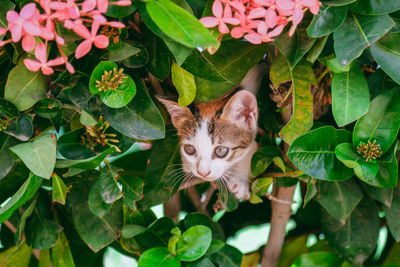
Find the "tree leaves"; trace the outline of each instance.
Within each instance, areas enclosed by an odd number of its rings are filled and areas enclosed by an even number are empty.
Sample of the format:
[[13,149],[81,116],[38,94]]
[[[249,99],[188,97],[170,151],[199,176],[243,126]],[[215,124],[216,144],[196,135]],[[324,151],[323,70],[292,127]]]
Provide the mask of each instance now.
[[31,171],[33,173],[38,176],[42,177],[46,179],[50,179],[52,173],[55,165],[56,157],[56,142],[53,138],[55,137],[51,135],[43,135],[30,142],[25,143],[14,146],[9,149],[18,156]]
[[370,101],[368,85],[361,69],[358,64],[354,64],[348,72],[334,74],[332,80],[332,112],[336,122],[340,128],[356,120],[368,111]]
[[333,32],[342,25],[347,16],[347,10],[348,10],[346,6],[327,6],[321,10],[316,16],[314,16],[313,20],[307,29],[308,36],[315,38],[324,36],[329,34]]
[[139,259],[138,266],[139,267],[179,267],[180,263],[178,259],[172,255],[170,254],[169,250],[165,247],[156,247],[151,249],[144,252]]
[[344,23],[334,33],[334,47],[335,53],[342,65],[346,65],[360,56],[364,49],[370,46],[388,32],[393,27],[394,23],[392,19],[388,15],[372,16],[357,15],[353,13],[350,13]]
[[381,14],[390,13],[400,9],[400,4],[398,1],[394,0],[364,0],[362,1],[357,1],[354,3],[350,5],[350,9],[355,12],[359,14],[370,15],[377,15]]
[[47,87],[46,81],[43,75],[40,71],[36,72],[32,72],[27,69],[24,64],[22,59],[9,73],[5,89],[4,96],[5,98],[15,104],[20,111],[23,111],[31,107],[42,98],[46,95]]
[[197,225],[190,228],[182,234],[177,243],[176,248],[177,258],[184,261],[193,261],[198,259],[205,254],[211,243],[212,237],[211,230],[207,227],[201,225]]
[[291,144],[297,137],[306,132],[312,127],[313,121],[313,112],[312,97],[310,89],[311,85],[316,83],[314,74],[309,64],[304,61],[300,61],[293,70],[291,70],[286,60],[280,55],[274,59],[270,71],[270,78],[273,85],[276,89],[281,84],[288,81],[292,81],[290,92],[292,93],[293,107],[292,117],[285,127],[281,130],[280,135],[285,141],[286,143]]
[[182,106],[186,106],[193,102],[195,98],[196,94],[196,88],[195,77],[190,73],[184,69],[180,67],[175,63],[172,64],[171,72],[172,80],[174,85],[179,93],[178,104]]

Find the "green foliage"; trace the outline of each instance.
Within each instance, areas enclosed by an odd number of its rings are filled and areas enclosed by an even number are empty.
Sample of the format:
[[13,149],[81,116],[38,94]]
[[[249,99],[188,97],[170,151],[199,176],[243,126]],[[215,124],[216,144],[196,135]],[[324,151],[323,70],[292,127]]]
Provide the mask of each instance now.
[[[290,38],[288,26],[273,42],[256,45],[226,36],[222,39],[199,22],[198,17],[211,15],[213,1],[154,0],[150,1],[134,1],[128,6],[109,5],[106,16],[117,19],[130,27],[115,30],[107,50],[94,49],[84,59],[74,60],[71,55],[76,46],[77,35],[65,35],[66,52],[76,69],[73,75],[58,70],[51,77],[28,71],[22,62],[27,56],[19,45],[6,44],[0,48],[0,260],[0,266],[89,266],[101,266],[107,246],[136,259],[140,267],[238,267],[257,266],[262,256],[258,247],[249,255],[234,247],[231,237],[243,234],[243,227],[268,223],[271,216],[270,200],[280,202],[275,195],[276,187],[299,185],[301,196],[295,200],[291,223],[278,267],[349,266],[398,266],[400,246],[400,192],[398,188],[400,108],[400,5],[398,0],[325,0],[317,16],[306,15]],[[156,101],[156,95],[177,100],[178,104],[192,109],[192,103],[212,101],[235,90],[250,69],[259,63],[267,66],[258,95],[258,149],[251,161],[251,193],[249,201],[236,200],[222,181],[212,184],[206,183],[180,191],[181,182],[188,178],[181,166],[179,139],[164,108]],[[150,208],[164,204],[178,192],[181,200],[173,206],[183,211],[175,221],[167,216],[156,216]],[[4,0],[0,2],[0,27],[7,26],[6,12],[34,1]],[[48,44],[48,55],[54,55],[58,47]]]

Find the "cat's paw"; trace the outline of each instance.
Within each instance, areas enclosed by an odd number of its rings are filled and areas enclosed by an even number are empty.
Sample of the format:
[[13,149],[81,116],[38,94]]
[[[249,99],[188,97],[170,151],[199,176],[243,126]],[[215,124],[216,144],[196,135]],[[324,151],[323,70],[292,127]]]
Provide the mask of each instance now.
[[249,186],[242,183],[232,183],[229,189],[231,193],[233,193],[237,199],[242,199],[246,200],[250,198],[250,193]]

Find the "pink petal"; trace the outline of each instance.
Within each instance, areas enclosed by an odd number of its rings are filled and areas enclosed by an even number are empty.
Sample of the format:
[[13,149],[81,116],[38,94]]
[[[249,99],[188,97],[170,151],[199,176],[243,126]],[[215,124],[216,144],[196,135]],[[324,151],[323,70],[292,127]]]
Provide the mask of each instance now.
[[232,29],[231,32],[231,36],[234,38],[241,38],[244,34],[244,29],[241,27],[236,27]]
[[97,48],[102,49],[106,48],[107,46],[108,48],[109,43],[109,39],[104,35],[99,35],[94,38],[94,44]]
[[43,39],[48,40],[52,40],[54,39],[54,35],[52,31],[52,30],[47,27],[45,27],[41,29],[41,35],[40,35]]
[[219,31],[221,34],[225,34],[229,33],[229,29],[225,23],[221,22],[220,21],[219,28],[218,26]]
[[75,5],[71,5],[73,6],[70,6],[68,10],[69,12],[70,18],[75,19],[79,18],[80,17],[80,13],[78,7]]
[[208,28],[214,27],[219,24],[219,19],[218,19],[214,17],[204,17],[200,19],[200,21],[204,26]]
[[231,18],[232,16],[232,10],[230,6],[228,5],[226,5],[224,9],[223,16],[225,18]]
[[59,2],[51,2],[49,5],[50,8],[54,10],[62,10],[66,8],[67,8],[67,3]]
[[230,1],[229,4],[235,9],[239,12],[243,14],[246,12],[246,8],[245,7],[243,4],[244,3],[234,1]]
[[291,10],[295,7],[296,3],[292,0],[276,0],[276,3],[277,9],[282,10]]
[[268,33],[269,38],[270,37],[274,37],[277,36],[281,34],[285,26],[284,25],[280,25],[276,27],[275,28],[275,29]]
[[58,35],[56,35],[56,42],[61,45],[64,45],[65,43],[64,39],[60,36]]
[[296,7],[293,13],[293,25],[298,25],[301,21],[303,19],[303,15],[304,15],[301,7],[299,6],[300,7]]
[[89,38],[89,40],[86,40],[79,44],[77,48],[75,53],[75,57],[78,59],[86,55],[91,50],[92,46],[92,42]]
[[297,25],[295,25],[293,24],[290,28],[288,34],[289,37],[293,36],[294,33],[296,29]]
[[24,51],[29,52],[33,51],[35,47],[36,44],[35,39],[32,35],[28,34],[22,38],[22,47]]
[[250,11],[248,16],[246,17],[249,19],[261,18],[265,16],[266,14],[266,10],[263,8],[255,8]]
[[26,5],[21,9],[20,16],[23,20],[27,20],[31,18],[33,15],[36,9],[36,5],[33,3],[31,3]]
[[265,22],[260,22],[258,26],[257,31],[260,35],[266,35],[267,33],[268,27]]
[[91,35],[88,29],[80,22],[75,21],[75,22],[72,29],[77,34],[86,39],[90,39],[91,37]]
[[13,11],[8,11],[6,17],[7,17],[7,21],[10,23],[16,23],[18,21],[19,17],[18,13],[17,12],[12,10]]
[[271,6],[271,2],[267,0],[253,0],[253,2],[259,5],[266,6]]
[[30,21],[24,21],[22,25],[24,30],[28,33],[33,35],[38,36],[41,34],[41,31],[39,26],[37,26]]
[[252,33],[254,34],[248,34],[243,37],[248,41],[253,44],[261,44],[262,42],[262,36],[256,33]]
[[95,37],[97,33],[100,26],[100,23],[95,20],[92,25],[91,32],[91,36],[94,37]]
[[108,25],[114,28],[124,28],[125,26],[126,25],[120,22],[114,21],[112,21],[108,23]]
[[75,73],[75,69],[74,69],[73,65],[67,62],[66,65],[66,67],[69,73],[74,74]]
[[320,7],[320,5],[315,5],[310,7],[310,12],[315,15],[317,15],[319,11]]
[[88,12],[92,10],[96,7],[96,0],[85,0],[82,5],[82,11],[84,12]]
[[6,28],[0,27],[0,35],[6,34],[5,33],[9,30]]
[[100,14],[95,14],[97,15],[93,15],[93,17],[94,21],[98,23],[99,24],[103,24],[107,22],[107,20],[104,16]]
[[23,61],[28,70],[33,71],[31,72],[36,72],[41,68],[42,64],[34,60],[30,59],[24,59],[24,61]]
[[46,46],[42,43],[39,43],[36,47],[35,51],[35,55],[36,59],[37,59],[43,64],[45,64],[47,61],[47,50]]
[[58,58],[48,61],[47,66],[51,66],[50,67],[64,64],[65,63],[65,59],[62,57],[58,57]]
[[54,73],[54,72],[52,68],[47,66],[48,65],[43,65],[41,71],[42,69],[42,73],[45,75],[50,75]]
[[269,28],[271,28],[275,27],[278,21],[278,17],[275,10],[272,8],[268,8],[268,10],[266,12],[265,21],[267,24]]
[[99,11],[103,13],[107,12],[108,6],[108,0],[97,0],[97,6]]
[[222,21],[228,24],[235,25],[241,24],[240,23],[240,21],[238,19],[234,18],[223,18]]
[[17,24],[13,25],[10,29],[10,30],[12,37],[12,41],[15,42],[19,42],[21,38],[22,34],[22,26],[20,24]]
[[212,13],[213,13],[215,17],[220,18],[222,17],[223,9],[222,3],[218,0],[215,0],[212,7]]
[[73,29],[74,25],[74,24],[71,20],[67,19],[66,21],[65,19],[64,26],[65,28],[69,29]]
[[128,6],[132,4],[132,2],[130,1],[124,0],[120,0],[122,1],[119,1],[115,4],[118,6]]

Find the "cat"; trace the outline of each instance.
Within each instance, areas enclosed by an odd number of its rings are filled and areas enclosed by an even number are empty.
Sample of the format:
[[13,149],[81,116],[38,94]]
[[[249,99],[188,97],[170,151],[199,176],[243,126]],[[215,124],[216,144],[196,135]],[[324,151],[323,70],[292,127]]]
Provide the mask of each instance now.
[[173,101],[157,98],[165,106],[171,117],[172,123],[177,130],[180,140],[180,150],[183,170],[187,174],[191,174],[205,181],[211,182],[223,179],[229,191],[234,194],[237,199],[248,199],[250,195],[249,184],[251,159],[258,147],[255,139],[258,128],[257,124],[258,114],[257,102],[255,95],[261,81],[260,74],[263,68],[258,65],[248,72],[240,87],[245,88],[230,96],[225,96],[207,103],[192,104],[191,108],[181,106]]

